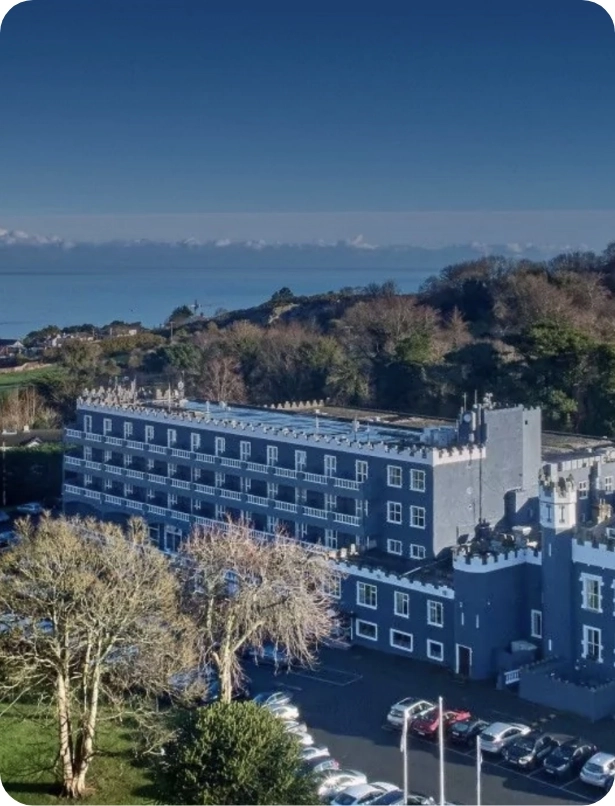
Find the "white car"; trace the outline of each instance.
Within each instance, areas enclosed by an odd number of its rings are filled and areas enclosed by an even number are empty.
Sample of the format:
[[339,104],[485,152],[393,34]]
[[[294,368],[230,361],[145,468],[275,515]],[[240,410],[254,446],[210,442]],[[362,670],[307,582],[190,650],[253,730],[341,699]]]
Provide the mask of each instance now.
[[310,733],[294,729],[287,732],[296,738],[300,746],[305,747],[312,746],[314,743],[314,738]]
[[264,707],[273,715],[278,718],[288,721],[299,720],[299,709],[294,704],[288,703],[287,704],[275,705],[265,705]]
[[435,707],[434,703],[422,699],[414,698],[406,698],[392,705],[386,719],[389,726],[399,729],[403,729],[404,717],[407,713],[408,726],[411,720],[417,717]]
[[316,776],[318,785],[318,795],[321,800],[328,801],[332,798],[352,785],[367,784],[367,777],[364,773],[350,769],[340,769],[324,771]]
[[314,745],[301,748],[300,755],[301,760],[306,761],[313,759],[330,757],[330,752],[327,746],[321,745]]
[[338,794],[331,802],[336,806],[356,806],[360,804],[367,804],[371,800],[388,791],[396,790],[398,787],[394,785],[381,782],[356,784],[347,788]]
[[31,502],[29,503],[23,504],[16,507],[16,511],[21,514],[28,515],[40,515],[43,511],[43,507],[40,503],[36,502]]
[[531,727],[517,723],[511,723],[495,722],[488,726],[480,735],[480,746],[482,751],[494,755],[501,753],[507,745],[531,732]]
[[609,779],[615,774],[615,755],[609,753],[599,752],[593,755],[585,764],[581,770],[580,774],[580,778],[584,783],[603,788],[605,788]]

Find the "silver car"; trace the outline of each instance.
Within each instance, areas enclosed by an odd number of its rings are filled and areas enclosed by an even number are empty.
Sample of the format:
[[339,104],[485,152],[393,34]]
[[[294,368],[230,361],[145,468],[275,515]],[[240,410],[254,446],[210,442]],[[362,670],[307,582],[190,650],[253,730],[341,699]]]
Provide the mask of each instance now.
[[488,726],[480,735],[480,746],[482,751],[488,753],[495,755],[501,753],[506,746],[517,739],[530,733],[531,727],[518,723],[511,723],[495,722]]
[[264,708],[266,708],[271,714],[280,719],[288,721],[298,720],[299,716],[299,711],[298,707],[291,703],[284,704],[279,704],[273,705],[265,704]]
[[435,707],[433,702],[417,698],[406,698],[392,705],[386,719],[389,726],[398,729],[402,729],[405,715],[407,715],[408,722]]
[[318,795],[321,801],[327,802],[334,797],[338,793],[353,785],[367,783],[367,776],[361,772],[350,769],[341,769],[339,770],[331,770],[318,774],[316,777],[318,788]]
[[580,778],[584,783],[603,788],[605,788],[609,780],[615,773],[615,756],[609,753],[599,752],[593,755],[585,764],[580,773]]
[[300,752],[300,757],[303,761],[307,761],[318,758],[325,758],[330,756],[329,748],[323,745],[311,745],[313,746],[303,747]]

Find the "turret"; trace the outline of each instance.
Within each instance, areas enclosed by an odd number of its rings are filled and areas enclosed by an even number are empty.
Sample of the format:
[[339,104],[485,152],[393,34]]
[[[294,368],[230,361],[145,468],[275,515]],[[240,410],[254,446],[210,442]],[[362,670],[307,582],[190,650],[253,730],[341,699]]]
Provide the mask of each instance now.
[[540,508],[540,524],[543,529],[550,529],[557,533],[573,529],[577,523],[577,489],[573,477],[566,478],[560,477],[556,480],[550,479],[541,479],[539,494]]

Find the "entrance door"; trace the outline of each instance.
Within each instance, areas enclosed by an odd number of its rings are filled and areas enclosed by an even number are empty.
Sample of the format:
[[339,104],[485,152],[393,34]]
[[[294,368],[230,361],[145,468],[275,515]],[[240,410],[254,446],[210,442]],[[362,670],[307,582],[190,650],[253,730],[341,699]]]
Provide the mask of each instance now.
[[464,677],[470,677],[472,651],[469,647],[457,644],[456,648],[457,652],[456,661],[456,670],[457,674]]

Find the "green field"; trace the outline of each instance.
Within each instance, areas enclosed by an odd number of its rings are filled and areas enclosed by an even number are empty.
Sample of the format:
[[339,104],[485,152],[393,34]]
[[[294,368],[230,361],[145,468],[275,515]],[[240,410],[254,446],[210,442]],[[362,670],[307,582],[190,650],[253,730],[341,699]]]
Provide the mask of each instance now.
[[52,380],[58,376],[60,369],[55,367],[44,367],[46,368],[28,370],[21,372],[7,372],[0,373],[0,389],[15,387]]
[[[53,768],[56,753],[55,726],[53,722],[30,706],[19,705],[13,707],[8,713],[0,716],[0,779],[7,792],[16,800],[25,804],[59,804],[67,802],[57,797]],[[93,793],[81,802],[88,804],[151,804],[155,801],[146,770],[135,762],[132,750],[133,740],[129,729],[124,725],[101,722],[98,747],[99,754],[92,763],[88,779]]]

